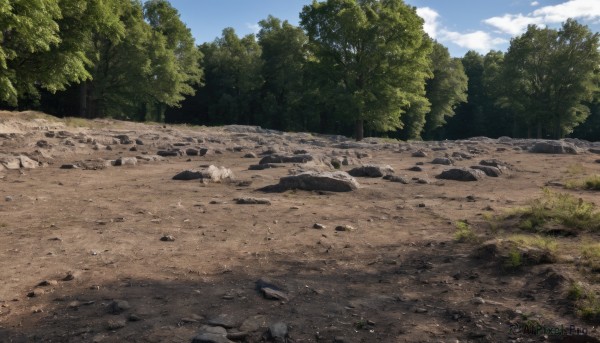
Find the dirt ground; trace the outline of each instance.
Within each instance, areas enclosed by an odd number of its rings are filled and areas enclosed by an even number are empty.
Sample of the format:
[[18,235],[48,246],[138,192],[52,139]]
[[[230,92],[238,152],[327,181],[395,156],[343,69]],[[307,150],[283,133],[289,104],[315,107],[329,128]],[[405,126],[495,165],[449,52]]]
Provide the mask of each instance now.
[[[371,139],[359,144],[339,137],[302,134],[282,134],[240,127],[220,128],[149,125],[107,121],[60,121],[35,113],[0,113],[0,154],[25,154],[43,165],[35,169],[0,170],[0,342],[190,342],[208,324],[227,327],[230,339],[245,342],[273,341],[268,326],[281,321],[288,327],[287,342],[596,342],[600,335],[595,323],[580,320],[561,287],[554,287],[550,275],[570,277],[577,273],[573,260],[577,252],[565,251],[562,262],[532,266],[520,271],[507,272],[489,261],[471,257],[479,243],[461,243],[455,239],[455,221],[467,220],[482,240],[497,236],[483,217],[522,206],[541,196],[544,186],[600,204],[598,193],[563,189],[560,185],[571,178],[600,173],[599,155],[587,152],[576,155],[532,154],[511,143],[483,139],[455,142],[401,142]],[[396,175],[426,179],[429,183],[397,183],[378,178],[357,178],[361,189],[346,193],[295,191],[264,193],[259,188],[272,185],[302,164],[286,164],[283,168],[248,170],[268,148],[292,155],[295,149],[305,149],[310,154],[351,155],[357,164],[391,165]],[[474,183],[435,179],[448,166],[431,164],[431,159],[462,151],[473,158],[454,161],[456,166],[469,167],[484,159],[497,159],[513,166],[511,172],[497,178],[487,177]],[[99,159],[114,160],[120,157],[154,155],[158,149],[204,147],[210,150],[205,156],[178,156],[131,166],[105,167]],[[229,167],[241,183],[208,183],[171,180],[176,173],[209,165]],[[525,317],[536,320],[546,328],[571,327],[587,331],[585,338],[515,330]],[[262,278],[281,288],[287,299],[269,300],[256,290],[256,281]],[[240,205],[233,200],[242,197],[267,198],[272,204]],[[113,138],[124,134],[145,144],[121,144]],[[582,239],[598,239],[592,236],[568,238],[576,247]],[[86,168],[82,161],[94,159],[98,169]],[[61,169],[62,164],[77,163],[85,168]],[[412,151],[425,150],[427,158],[412,157]],[[123,300],[129,305],[115,310],[115,300]],[[422,161],[421,173],[407,170]],[[336,231],[342,225],[350,225],[356,230]],[[326,226],[322,229],[312,228],[316,222]],[[252,151],[258,158],[243,158]],[[162,241],[162,236],[172,236],[173,241]],[[357,165],[341,166],[346,171]]]

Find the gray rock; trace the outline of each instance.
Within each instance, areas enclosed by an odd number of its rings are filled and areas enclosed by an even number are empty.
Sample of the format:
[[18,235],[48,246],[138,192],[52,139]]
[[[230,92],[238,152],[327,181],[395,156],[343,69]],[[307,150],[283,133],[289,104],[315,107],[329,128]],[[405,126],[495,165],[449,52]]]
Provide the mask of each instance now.
[[319,229],[321,230],[326,229],[326,226],[322,224],[318,223],[315,223],[313,226],[314,229]]
[[129,137],[129,136],[122,134],[124,135],[118,135],[114,136],[119,142],[121,144],[132,144],[133,142]]
[[482,179],[485,175],[484,171],[474,169],[458,168],[454,168],[456,169],[451,169],[443,171],[440,175],[437,176],[438,179],[452,180],[459,181],[477,181]]
[[225,336],[219,334],[209,333],[208,333],[203,332],[198,334],[192,339],[192,343],[234,343],[234,342],[230,340]]
[[414,166],[408,169],[410,171],[419,172],[423,171],[423,168],[419,166]]
[[211,164],[208,168],[201,170],[187,170],[180,173],[174,176],[172,180],[181,180],[185,181],[194,180],[200,180],[204,182],[212,182],[219,183],[234,180],[234,175],[232,171],[223,167],[218,168]]
[[131,307],[127,301],[123,300],[113,300],[108,306],[108,312],[115,315],[120,314],[130,309]]
[[275,342],[278,342],[285,343],[289,333],[288,332],[288,325],[282,322],[276,322],[278,323],[271,324],[269,327],[269,333],[271,337]]
[[287,156],[274,154],[272,155],[268,155],[262,158],[259,162],[259,164],[280,163],[305,163],[314,160],[314,157],[310,155],[299,155]]
[[600,148],[590,148],[588,151],[591,153],[598,154],[600,154]]
[[560,154],[578,154],[578,150],[576,146],[570,143],[562,141],[543,141],[541,142],[537,142],[530,150],[531,153]]
[[490,166],[498,168],[508,168],[510,165],[507,163],[500,161],[496,159],[489,159],[487,160],[481,160],[479,164],[483,166]]
[[242,331],[249,332],[255,332],[268,327],[267,322],[267,317],[263,315],[257,315],[246,319],[242,324],[239,329]]
[[436,158],[430,163],[434,164],[445,165],[453,165],[453,161],[451,159],[447,158]]
[[141,139],[137,138],[135,141],[136,145],[144,145],[144,143]]
[[36,145],[41,148],[48,148],[50,147],[50,143],[49,145],[48,141],[44,140],[40,140],[36,142]]
[[383,179],[398,183],[407,184],[410,182],[404,178],[404,177],[392,175],[387,175],[383,177]]
[[499,177],[503,174],[501,169],[491,166],[484,166],[479,165],[475,166],[471,166],[472,169],[480,170],[484,172],[487,176],[492,177]]
[[[207,324],[211,326],[221,327],[222,328],[228,329],[236,327],[239,325],[239,320],[228,314],[220,314],[207,320]],[[224,334],[228,333],[225,330]],[[216,332],[212,332],[210,333],[214,333]]]
[[9,170],[17,170],[21,168],[21,163],[19,158],[15,156],[7,155],[0,155],[0,164],[5,168]]
[[416,151],[412,153],[412,157],[417,157],[422,158],[427,157],[427,155],[424,151],[420,150]]
[[76,164],[65,164],[61,165],[60,169],[77,169],[80,167]]
[[247,153],[242,157],[247,158],[255,158],[259,157],[253,152],[250,152],[248,153]]
[[238,204],[248,204],[253,205],[257,204],[264,205],[271,205],[271,204],[270,200],[261,198],[237,198],[233,200]]
[[285,167],[285,166],[278,164],[269,163],[267,164],[263,164],[253,165],[249,166],[248,170],[262,170],[274,168],[281,168]]
[[355,177],[384,177],[382,176],[393,174],[394,172],[393,168],[388,165],[384,166],[374,165],[365,165],[363,166],[357,167],[349,171],[348,174]]
[[186,155],[191,156],[199,156],[200,152],[198,149],[191,148],[189,148],[185,150],[186,154]]
[[183,154],[183,152],[179,150],[159,150],[157,153],[157,155],[164,157],[175,157],[182,156]]
[[263,189],[263,191],[284,191],[293,189],[297,189],[311,191],[350,192],[359,188],[358,182],[346,172],[322,172],[308,171],[296,175],[288,176],[281,178],[279,184],[274,186],[269,186]]
[[136,166],[138,163],[137,158],[135,157],[121,157],[115,161],[115,166]]

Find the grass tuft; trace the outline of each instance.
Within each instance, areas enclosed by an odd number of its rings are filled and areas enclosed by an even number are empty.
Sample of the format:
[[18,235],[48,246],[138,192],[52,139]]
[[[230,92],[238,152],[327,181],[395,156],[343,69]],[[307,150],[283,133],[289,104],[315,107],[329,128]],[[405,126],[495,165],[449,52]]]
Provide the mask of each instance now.
[[476,236],[471,227],[466,220],[460,220],[456,222],[455,221],[455,226],[456,230],[454,235],[456,240],[460,242],[470,242],[476,240]]

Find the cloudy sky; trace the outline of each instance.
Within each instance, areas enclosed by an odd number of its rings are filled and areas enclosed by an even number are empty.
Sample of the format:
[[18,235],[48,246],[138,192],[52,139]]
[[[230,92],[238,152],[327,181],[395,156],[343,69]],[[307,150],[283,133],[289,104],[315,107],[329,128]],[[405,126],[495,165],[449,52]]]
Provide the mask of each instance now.
[[[419,15],[425,19],[425,29],[430,35],[449,48],[453,56],[463,56],[469,49],[484,53],[490,50],[506,50],[511,38],[524,32],[529,24],[542,26],[557,27],[568,18],[575,18],[581,23],[588,25],[594,32],[600,32],[600,0],[404,0],[409,4],[416,7]],[[241,35],[257,32],[257,23],[270,14],[298,25],[298,17],[304,5],[310,4],[312,0],[171,0],[172,5],[180,11],[182,19],[190,28],[199,43],[210,41],[219,36],[223,28],[232,27]]]

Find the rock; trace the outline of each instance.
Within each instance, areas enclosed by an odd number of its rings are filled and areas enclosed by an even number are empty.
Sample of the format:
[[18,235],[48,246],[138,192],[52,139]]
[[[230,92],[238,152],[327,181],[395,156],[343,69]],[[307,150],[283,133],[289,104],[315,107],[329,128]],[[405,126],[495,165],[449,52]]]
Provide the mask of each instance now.
[[121,144],[125,144],[123,145],[129,144],[133,144],[133,141],[128,137],[130,136],[126,135],[122,134],[123,135],[118,135],[114,136],[119,142]]
[[8,155],[4,155],[0,154],[0,164],[5,168],[9,170],[17,170],[21,168],[21,162],[19,158],[15,156]]
[[157,155],[140,155],[136,156],[136,158],[141,161],[151,162],[164,161],[165,161],[165,158],[161,156]]
[[537,142],[530,150],[531,153],[560,154],[578,154],[578,148],[573,144],[562,141],[543,141],[541,142]]
[[117,315],[122,313],[130,309],[131,307],[127,301],[123,300],[114,300],[109,304],[107,309],[110,314]]
[[305,163],[314,160],[314,157],[310,155],[299,155],[287,156],[274,154],[272,155],[268,155],[262,158],[259,162],[259,164],[280,163]]
[[171,242],[175,241],[175,238],[171,235],[165,235],[161,237],[160,240],[163,241],[167,242]]
[[164,157],[178,157],[183,155],[183,153],[179,150],[159,150],[158,152],[157,150],[157,155]]
[[269,333],[271,337],[275,342],[280,343],[284,343],[287,341],[288,333],[288,325],[282,322],[276,322],[278,323],[271,324],[269,327]]
[[421,158],[427,157],[427,155],[424,151],[420,150],[416,151],[412,153],[412,157],[416,157]]
[[410,171],[419,172],[423,171],[423,168],[419,166],[414,166],[408,169]]
[[430,163],[434,164],[445,165],[453,165],[453,161],[451,159],[447,158],[436,158]]
[[76,164],[65,164],[61,165],[60,169],[79,169],[79,166]]
[[109,330],[115,330],[120,329],[126,326],[126,324],[127,324],[125,320],[109,320],[106,325],[106,328]]
[[440,175],[437,176],[438,179],[452,180],[459,181],[477,181],[482,179],[485,175],[484,171],[474,169],[456,168],[455,169],[451,169],[443,171]]
[[200,333],[192,339],[192,343],[234,343],[234,342],[228,339],[226,335],[222,335],[210,333]]
[[[228,314],[220,314],[207,320],[207,324],[211,326],[221,327],[222,328],[228,329],[236,327],[239,325],[239,321],[235,318],[232,316]],[[227,333],[225,330],[225,334]]]
[[346,172],[321,172],[309,171],[295,175],[282,177],[278,185],[265,187],[261,190],[266,191],[278,191],[280,192],[288,190],[297,189],[311,191],[349,192],[359,188],[358,182]]
[[328,228],[325,225],[317,223],[316,222],[313,226],[314,229],[318,229],[322,230]]
[[256,283],[256,289],[267,299],[273,300],[288,301],[288,297],[285,292],[281,288],[277,286],[267,279],[261,278]]
[[382,176],[393,174],[394,172],[393,168],[388,165],[384,166],[372,165],[365,165],[363,166],[357,167],[349,171],[348,174],[355,177],[384,177]]
[[500,169],[507,168],[505,169],[509,169],[510,165],[507,163],[500,161],[496,159],[490,159],[486,160],[481,160],[479,164],[483,166],[490,166],[495,167]]
[[195,180],[200,180],[203,182],[212,182],[219,183],[227,181],[230,181],[234,179],[234,175],[232,171],[223,167],[218,168],[211,164],[208,168],[201,170],[187,170],[180,173],[174,176],[172,180],[180,180],[184,181]]
[[135,157],[121,157],[115,161],[115,166],[136,166],[138,163],[137,158]]
[[50,146],[49,142],[45,140],[40,140],[36,142],[36,145],[41,148],[49,148]]
[[472,169],[480,170],[484,172],[487,176],[492,177],[500,177],[502,174],[502,170],[496,167],[490,166],[484,166],[478,165],[476,166],[471,166]]
[[47,286],[56,286],[58,285],[58,281],[54,280],[44,280],[39,283],[38,286],[42,287]]
[[340,225],[335,228],[335,230],[339,232],[354,231],[356,230],[353,226],[349,225]]
[[253,152],[249,152],[251,153],[247,153],[242,157],[245,158],[258,158],[258,156]]
[[392,175],[387,175],[383,177],[383,179],[398,183],[407,184],[410,182],[404,178],[404,177]]
[[142,141],[140,138],[136,138],[138,139],[135,139],[135,144],[138,145],[144,145],[143,139]]
[[261,198],[237,198],[233,200],[237,203],[235,204],[254,204],[271,205],[271,204],[270,200]]
[[452,157],[456,158],[469,160],[472,159],[472,156],[469,154],[462,152],[453,152],[452,155]]
[[241,330],[239,331],[250,332],[255,332],[268,327],[267,322],[268,320],[266,316],[262,315],[258,315],[246,319],[241,325],[239,329]]
[[471,299],[471,303],[477,305],[485,304],[485,300],[483,298],[479,297],[475,297]]
[[199,156],[200,152],[198,149],[190,148],[189,148],[185,150],[186,154],[186,155],[191,156]]
[[250,170],[262,170],[274,168],[281,168],[285,166],[278,164],[267,163],[269,164],[264,164],[252,165],[247,169]]

